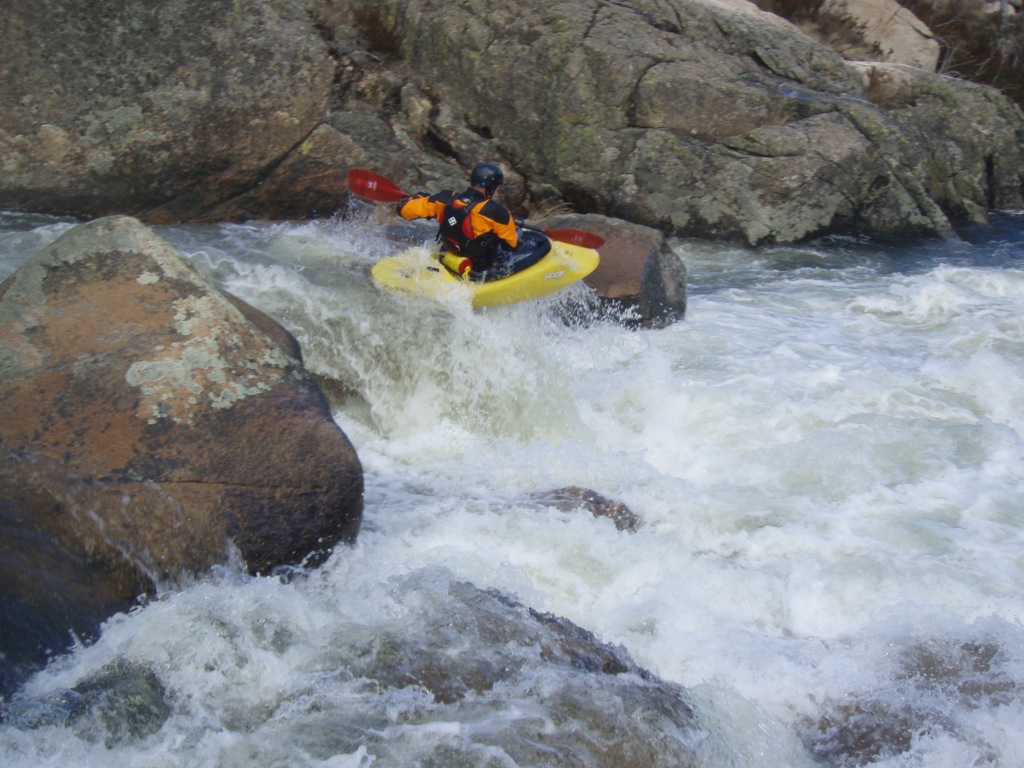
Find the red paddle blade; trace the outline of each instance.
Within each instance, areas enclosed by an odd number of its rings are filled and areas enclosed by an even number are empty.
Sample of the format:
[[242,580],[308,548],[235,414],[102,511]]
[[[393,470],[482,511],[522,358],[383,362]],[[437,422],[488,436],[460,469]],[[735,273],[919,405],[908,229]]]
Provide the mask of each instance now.
[[586,231],[573,229],[544,230],[544,232],[550,239],[592,249],[599,249],[606,241],[601,237]]
[[387,178],[368,170],[362,169],[351,169],[348,174],[348,184],[351,191],[360,196],[379,202],[389,203],[397,201],[409,196],[408,194]]

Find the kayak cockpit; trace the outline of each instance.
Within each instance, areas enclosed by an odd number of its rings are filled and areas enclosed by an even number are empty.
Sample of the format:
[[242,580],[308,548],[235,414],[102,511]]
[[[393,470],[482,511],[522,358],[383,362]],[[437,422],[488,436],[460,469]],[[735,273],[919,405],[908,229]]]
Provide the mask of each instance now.
[[469,259],[443,250],[440,255],[440,261],[453,275],[466,276],[473,282],[489,282],[506,278],[535,264],[550,252],[552,247],[551,240],[540,231],[524,228],[519,231],[519,244],[514,250],[503,245],[499,247],[494,257],[492,268],[485,270],[469,270]]

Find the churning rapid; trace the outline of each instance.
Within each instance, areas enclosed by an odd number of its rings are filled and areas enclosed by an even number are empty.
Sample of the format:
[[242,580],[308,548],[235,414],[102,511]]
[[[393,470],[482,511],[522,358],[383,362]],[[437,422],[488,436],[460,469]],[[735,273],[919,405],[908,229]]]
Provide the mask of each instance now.
[[[674,245],[691,274],[688,319],[661,330],[633,330],[596,311],[583,286],[549,300],[482,312],[382,293],[369,282],[369,266],[392,249],[375,223],[349,217],[319,223],[166,228],[159,231],[202,271],[289,327],[334,404],[337,421],[355,445],[367,473],[365,515],[360,540],[311,573],[250,577],[232,563],[203,579],[164,586],[158,599],[107,622],[99,639],[54,660],[2,706],[0,761],[7,766],[290,766],[515,765],[511,732],[594,729],[511,684],[491,690],[492,708],[471,697],[453,706],[412,685],[387,685],[369,675],[366,651],[428,655],[442,666],[469,654],[479,669],[507,663],[478,647],[474,633],[457,631],[474,600],[467,583],[572,622],[625,651],[639,666],[684,687],[700,728],[682,735],[700,766],[1014,766],[1024,750],[1024,214],[1010,212],[961,241],[887,245],[845,239],[752,251],[687,242]],[[0,278],[71,224],[8,214],[0,220]],[[538,491],[583,486],[627,505],[642,521],[636,532],[621,531],[608,519],[548,505]],[[532,764],[588,765],[586,754],[553,754]],[[538,665],[533,686],[556,685]]]

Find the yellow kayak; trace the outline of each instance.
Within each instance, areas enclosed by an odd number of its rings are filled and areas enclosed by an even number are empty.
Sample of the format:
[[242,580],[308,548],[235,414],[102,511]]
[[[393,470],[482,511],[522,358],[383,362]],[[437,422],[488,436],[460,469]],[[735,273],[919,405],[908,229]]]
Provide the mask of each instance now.
[[413,247],[395,256],[383,258],[372,267],[371,274],[375,281],[386,288],[436,298],[444,298],[464,291],[471,296],[473,308],[504,305],[537,299],[559,291],[581,280],[596,269],[600,260],[597,250],[561,241],[551,241],[551,248],[543,257],[526,267],[498,279],[479,281],[461,276],[446,264],[456,269],[460,257],[439,252],[437,247],[421,246]]

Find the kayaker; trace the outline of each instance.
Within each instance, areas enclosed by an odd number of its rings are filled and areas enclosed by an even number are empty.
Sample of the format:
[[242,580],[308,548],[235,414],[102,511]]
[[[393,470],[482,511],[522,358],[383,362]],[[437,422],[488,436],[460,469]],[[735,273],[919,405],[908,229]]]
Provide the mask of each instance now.
[[469,276],[476,277],[501,264],[503,251],[515,249],[520,244],[516,223],[509,211],[499,200],[499,191],[504,181],[503,171],[495,162],[485,162],[477,165],[470,174],[470,186],[459,195],[449,188],[433,194],[421,193],[399,201],[397,211],[404,219],[435,218],[439,225],[438,239],[446,250],[461,256],[452,267],[461,275],[472,269]]

